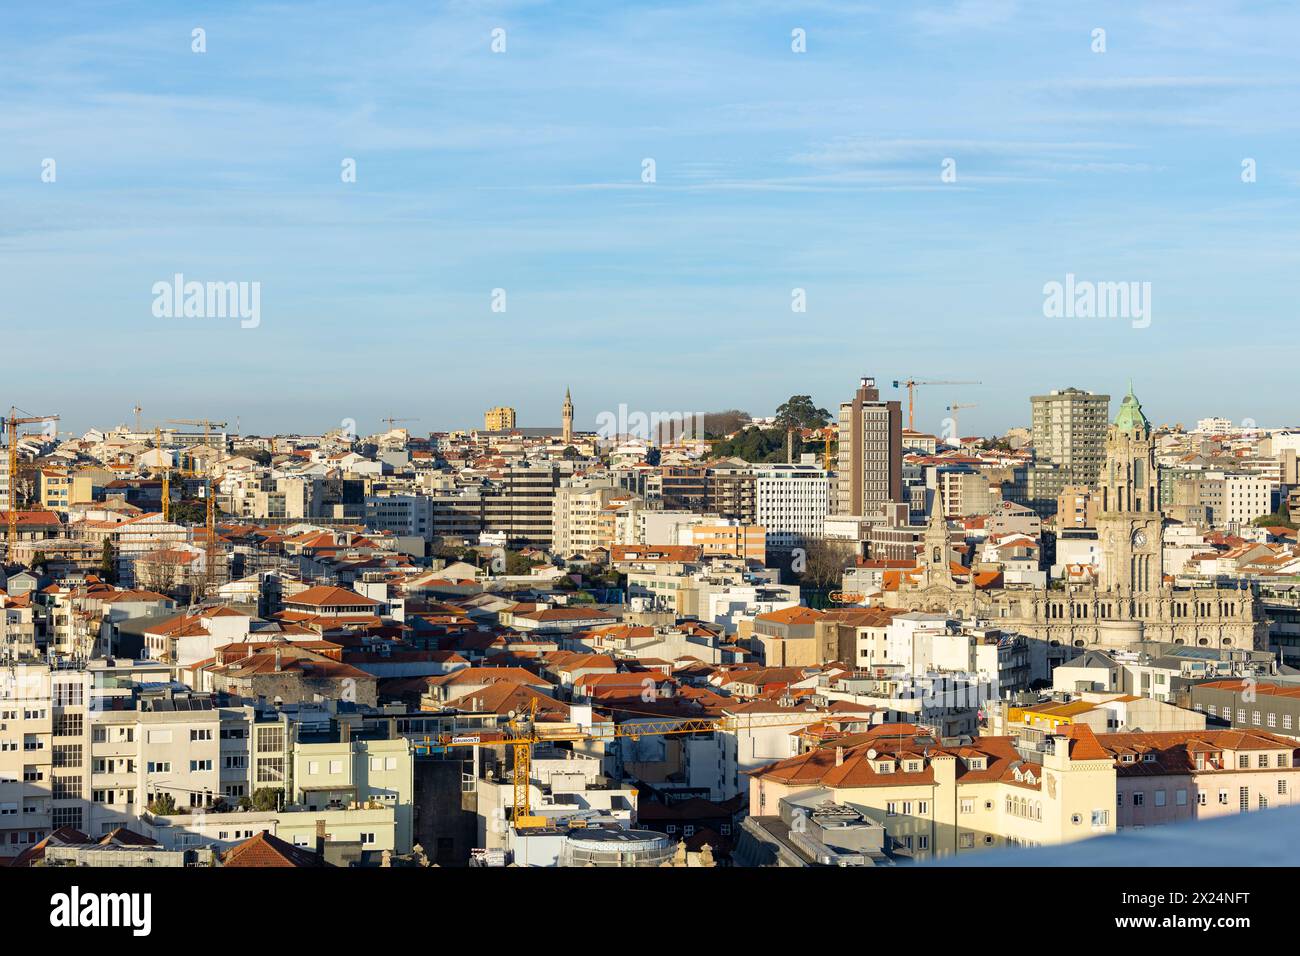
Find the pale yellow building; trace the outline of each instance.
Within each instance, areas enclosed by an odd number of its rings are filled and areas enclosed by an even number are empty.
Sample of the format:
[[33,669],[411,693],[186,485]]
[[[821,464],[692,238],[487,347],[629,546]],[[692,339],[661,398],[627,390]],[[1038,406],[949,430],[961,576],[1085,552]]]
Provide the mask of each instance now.
[[500,406],[489,409],[485,414],[485,431],[508,431],[516,428],[516,411],[513,407]]

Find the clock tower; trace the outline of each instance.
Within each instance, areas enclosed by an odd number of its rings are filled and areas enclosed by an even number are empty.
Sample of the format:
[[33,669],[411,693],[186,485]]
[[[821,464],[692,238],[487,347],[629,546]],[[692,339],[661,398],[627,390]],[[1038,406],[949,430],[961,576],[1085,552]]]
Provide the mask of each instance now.
[[1106,437],[1106,460],[1102,469],[1101,508],[1097,523],[1102,559],[1099,590],[1136,594],[1156,592],[1162,585],[1162,539],[1163,517],[1159,509],[1158,474],[1151,426],[1130,386]]

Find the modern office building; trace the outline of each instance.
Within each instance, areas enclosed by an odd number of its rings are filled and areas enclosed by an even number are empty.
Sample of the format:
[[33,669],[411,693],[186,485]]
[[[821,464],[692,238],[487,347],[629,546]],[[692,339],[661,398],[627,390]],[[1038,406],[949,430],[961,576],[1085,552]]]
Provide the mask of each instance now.
[[833,514],[864,515],[879,511],[887,502],[902,500],[902,422],[900,401],[882,401],[874,378],[863,377],[852,400],[840,404],[838,420],[839,440],[832,509]]

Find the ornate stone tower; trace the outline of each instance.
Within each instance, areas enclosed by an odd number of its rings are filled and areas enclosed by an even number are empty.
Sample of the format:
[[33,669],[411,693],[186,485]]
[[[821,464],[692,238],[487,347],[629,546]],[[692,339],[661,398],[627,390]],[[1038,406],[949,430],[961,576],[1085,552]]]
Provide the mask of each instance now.
[[574,407],[571,398],[570,391],[566,387],[566,394],[562,409],[562,439],[565,444],[571,443],[573,435],[573,427]]
[[1162,536],[1163,518],[1158,505],[1158,476],[1151,427],[1131,386],[1106,437],[1106,458],[1101,475],[1101,511],[1098,518],[1098,532],[1103,561],[1100,577],[1100,590],[1139,594],[1155,592],[1162,587]]

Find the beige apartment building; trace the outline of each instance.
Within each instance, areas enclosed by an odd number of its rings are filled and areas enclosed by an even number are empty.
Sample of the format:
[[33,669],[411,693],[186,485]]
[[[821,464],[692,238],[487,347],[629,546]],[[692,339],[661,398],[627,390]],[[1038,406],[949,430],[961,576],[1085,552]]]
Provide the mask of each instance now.
[[105,469],[85,469],[77,471],[44,468],[40,472],[40,488],[41,504],[44,509],[66,513],[71,506],[96,501],[95,493],[113,479],[113,475]]
[[767,530],[764,526],[752,524],[706,523],[684,527],[679,533],[679,544],[699,546],[702,558],[729,558],[766,564],[766,540]]
[[1300,768],[1295,765],[1296,740],[1263,732],[1228,730],[1202,730],[1099,735],[1098,742],[1114,758],[1117,770],[1117,826],[1138,828],[1192,819],[1202,819],[1290,805],[1300,783]]
[[946,746],[912,725],[888,724],[764,767],[751,775],[750,815],[776,816],[781,798],[823,791],[827,800],[851,806],[885,828],[888,848],[896,855],[922,860],[1001,847],[1058,844],[1115,832],[1116,767],[1089,728],[1076,727],[1056,737],[1041,765],[1024,761],[1010,737],[979,737],[966,744]]
[[552,549],[557,555],[567,558],[588,553],[597,548],[611,549],[614,542],[615,517],[609,506],[617,499],[626,499],[627,493],[612,486],[612,482],[599,479],[568,478],[556,489],[552,513]]

